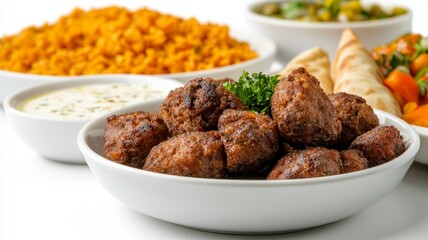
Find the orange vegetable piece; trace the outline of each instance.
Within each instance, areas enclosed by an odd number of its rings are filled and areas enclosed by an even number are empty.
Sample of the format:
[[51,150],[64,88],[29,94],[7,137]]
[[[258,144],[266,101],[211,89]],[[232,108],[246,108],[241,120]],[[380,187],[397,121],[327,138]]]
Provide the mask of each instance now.
[[394,97],[397,101],[401,109],[403,109],[403,108],[406,103],[406,99],[405,101],[404,97],[397,93],[393,92],[392,93]]
[[403,108],[403,114],[406,114],[411,112],[415,110],[418,106],[419,105],[415,102],[409,102],[405,104]]
[[417,108],[413,111],[410,112],[403,115],[403,119],[407,122],[411,124],[426,127],[428,127],[428,103]]
[[410,42],[405,39],[400,39],[397,43],[397,48],[396,50],[401,53],[405,55],[412,55],[416,50]]
[[392,47],[388,46],[381,46],[374,48],[371,53],[372,54],[372,58],[376,60],[380,60],[382,56],[383,55],[387,55],[387,56],[391,55],[394,51],[394,49]]
[[419,98],[419,87],[417,83],[412,76],[396,69],[397,70],[394,70],[388,75],[384,81],[384,85],[386,86],[395,94],[402,96],[406,102],[418,102]]
[[419,56],[413,61],[411,62],[410,66],[410,70],[413,75],[415,75],[425,67],[428,67],[428,53],[424,53]]
[[407,42],[408,42],[413,45],[420,39],[422,38],[422,35],[420,34],[410,34],[403,37]]

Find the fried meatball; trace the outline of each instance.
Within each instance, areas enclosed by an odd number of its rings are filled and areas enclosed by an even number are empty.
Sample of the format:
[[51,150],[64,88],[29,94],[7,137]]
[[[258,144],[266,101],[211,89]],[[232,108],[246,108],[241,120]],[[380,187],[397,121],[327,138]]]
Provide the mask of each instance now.
[[218,122],[218,129],[221,135],[221,139],[224,145],[227,158],[227,168],[230,173],[248,173],[256,170],[273,159],[279,148],[279,133],[276,125],[269,116],[242,110],[236,110],[228,109],[223,112]]
[[401,135],[399,130],[393,126],[379,126],[359,136],[351,143],[350,148],[360,150],[369,162],[369,167],[376,166],[389,161],[397,157],[402,154],[405,150],[405,146],[403,138]]
[[379,120],[375,114],[372,108],[366,102],[363,98],[358,96],[342,92],[337,93],[328,95],[330,99],[337,111],[342,126],[342,130],[340,135],[336,142],[339,148],[347,148],[352,141],[358,136],[378,126],[379,126]]
[[225,179],[245,179],[250,180],[248,179],[255,180],[262,180],[266,179],[267,175],[269,174],[276,162],[275,161],[271,161],[261,166],[255,170],[251,172],[247,173],[235,173],[227,172]]
[[107,118],[107,122],[104,134],[104,155],[106,158],[119,163],[138,168],[142,168],[146,158],[152,148],[168,138],[168,130],[166,125],[157,113],[151,112],[133,112],[120,115],[114,115]]
[[273,118],[277,124],[281,135],[292,147],[303,148],[311,146],[327,146],[335,141],[341,132],[341,124],[336,111],[328,97],[321,88],[318,80],[307,72],[304,68],[298,68],[292,72],[289,76],[280,80],[274,91],[271,101],[271,110]]
[[161,114],[171,134],[176,135],[183,133],[190,132],[216,130],[219,117],[225,109],[247,109],[239,97],[227,90],[222,84],[226,81],[234,81],[229,79],[225,80],[217,81],[210,78],[198,78],[189,82],[183,87],[174,90],[170,92],[161,107]]
[[280,145],[279,154],[281,154],[283,156],[291,152],[299,151],[299,149],[297,149],[291,146],[286,142],[282,139],[280,139],[280,143],[279,147]]
[[167,140],[154,147],[148,155],[143,169],[150,171],[174,175],[207,178],[223,178],[226,173],[226,156],[224,151],[224,147],[220,139],[220,134],[216,131],[212,131],[208,132],[195,132],[178,135]]
[[358,171],[369,168],[369,163],[367,159],[366,159],[361,151],[354,149],[347,149],[349,150],[344,150],[340,152],[340,156],[342,161],[342,173],[346,173]]
[[267,180],[307,178],[327,176],[340,174],[342,166],[341,165],[340,155],[338,151],[329,149],[322,147],[313,147],[305,150],[293,152],[290,153],[281,158],[269,174]]

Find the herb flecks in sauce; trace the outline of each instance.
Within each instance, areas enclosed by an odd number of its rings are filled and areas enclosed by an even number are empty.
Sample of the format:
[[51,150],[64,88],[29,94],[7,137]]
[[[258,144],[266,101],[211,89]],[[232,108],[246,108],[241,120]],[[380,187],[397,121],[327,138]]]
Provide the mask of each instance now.
[[21,110],[35,115],[60,119],[90,119],[119,108],[133,104],[155,99],[160,99],[166,96],[166,92],[160,89],[153,89],[144,84],[116,83],[108,84],[93,84],[61,89],[30,98],[24,101],[20,107]]

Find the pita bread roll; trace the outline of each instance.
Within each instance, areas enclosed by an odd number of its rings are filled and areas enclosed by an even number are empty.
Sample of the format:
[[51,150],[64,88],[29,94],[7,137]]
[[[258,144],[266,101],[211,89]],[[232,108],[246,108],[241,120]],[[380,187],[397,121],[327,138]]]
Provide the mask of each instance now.
[[332,68],[332,76],[334,84],[334,92],[345,92],[363,97],[367,102],[371,106],[400,117],[402,114],[398,103],[388,88],[383,85],[383,76],[375,62],[371,57],[368,51],[362,44],[354,32],[349,29],[345,29],[342,34],[342,35]]
[[294,70],[300,67],[304,67],[307,71],[307,72],[315,77],[319,80],[321,88],[325,91],[326,94],[333,92],[333,82],[330,76],[330,63],[328,55],[324,50],[318,47],[316,47],[307,50],[301,53],[290,61],[284,69],[280,73],[281,77],[287,76]]

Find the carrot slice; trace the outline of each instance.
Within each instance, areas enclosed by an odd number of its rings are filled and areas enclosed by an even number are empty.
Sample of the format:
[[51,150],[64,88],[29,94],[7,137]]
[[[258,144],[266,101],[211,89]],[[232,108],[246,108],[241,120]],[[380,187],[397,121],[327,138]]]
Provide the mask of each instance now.
[[418,105],[416,102],[409,102],[405,104],[403,108],[403,114],[406,114],[411,112],[417,109]]
[[390,46],[381,46],[374,48],[371,53],[372,54],[372,58],[376,60],[381,60],[379,59],[383,58],[381,57],[386,55],[387,56],[391,55],[394,51],[394,49]]
[[401,39],[397,41],[397,46],[396,50],[401,53],[405,55],[411,55],[416,52],[416,50],[414,46],[406,39]]
[[413,45],[417,43],[422,37],[422,35],[420,34],[410,34],[403,37],[403,39],[404,39],[408,42]]
[[419,126],[428,127],[428,103],[417,108],[413,111],[411,111],[403,115],[403,119],[407,122],[411,124],[417,125]]
[[428,53],[424,53],[417,57],[410,65],[410,70],[413,75],[415,75],[425,67],[428,67]]
[[388,75],[384,81],[384,85],[385,85],[395,94],[400,95],[404,98],[406,102],[418,102],[419,98],[419,87],[417,83],[412,76],[401,71],[396,69],[397,70],[394,70]]

